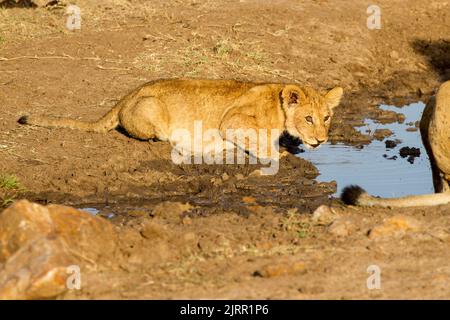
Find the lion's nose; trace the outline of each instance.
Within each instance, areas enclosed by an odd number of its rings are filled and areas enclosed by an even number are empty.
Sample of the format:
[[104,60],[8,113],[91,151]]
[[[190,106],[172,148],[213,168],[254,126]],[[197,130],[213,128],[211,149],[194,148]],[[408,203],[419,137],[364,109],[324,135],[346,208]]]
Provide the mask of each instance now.
[[316,148],[321,145],[321,144],[325,142],[325,140],[321,140],[317,139],[317,141],[316,139],[317,143],[311,145],[311,147]]
[[314,148],[315,148],[322,144],[322,143],[326,141],[324,140],[322,140],[316,139],[317,143],[313,144],[310,145]]

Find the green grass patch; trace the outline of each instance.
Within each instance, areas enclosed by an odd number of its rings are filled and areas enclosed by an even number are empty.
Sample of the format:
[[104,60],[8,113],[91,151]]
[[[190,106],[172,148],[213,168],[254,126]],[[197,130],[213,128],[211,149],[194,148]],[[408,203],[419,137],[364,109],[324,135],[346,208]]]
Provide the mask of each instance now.
[[255,61],[256,62],[264,62],[264,61],[266,58],[265,54],[262,52],[247,52],[245,55],[249,58]]
[[297,211],[297,209],[290,209],[285,216],[281,221],[282,229],[286,231],[295,235],[300,238],[306,238],[311,236],[312,232],[312,225],[303,219],[302,218]]
[[0,188],[8,190],[17,189],[21,188],[18,180],[16,176],[7,174],[8,175],[0,175]]
[[230,54],[233,50],[232,46],[231,45],[228,41],[224,40],[221,40],[215,45],[213,49],[216,54],[220,56],[222,56]]
[[0,174],[0,209],[9,206],[16,199],[20,192],[24,192],[24,188],[21,185],[18,179],[15,175],[7,174]]

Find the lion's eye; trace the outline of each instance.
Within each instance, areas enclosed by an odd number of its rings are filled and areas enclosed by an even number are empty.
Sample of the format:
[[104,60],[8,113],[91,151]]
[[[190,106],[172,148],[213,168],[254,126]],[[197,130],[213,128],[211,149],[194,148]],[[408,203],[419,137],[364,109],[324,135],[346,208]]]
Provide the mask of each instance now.
[[327,122],[330,118],[330,116],[325,116],[324,121]]
[[306,121],[311,124],[313,123],[313,120],[311,116],[307,116],[306,118],[305,116]]

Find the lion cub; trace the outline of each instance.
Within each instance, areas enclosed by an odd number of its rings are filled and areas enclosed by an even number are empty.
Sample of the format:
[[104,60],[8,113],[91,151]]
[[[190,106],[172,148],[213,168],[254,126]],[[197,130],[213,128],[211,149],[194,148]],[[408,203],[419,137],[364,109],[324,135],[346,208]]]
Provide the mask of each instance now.
[[105,133],[119,126],[134,138],[145,140],[156,139],[171,142],[174,146],[180,133],[195,135],[195,126],[200,123],[202,130],[216,130],[222,139],[247,151],[251,147],[246,139],[239,141],[227,139],[227,130],[277,130],[281,133],[286,131],[293,136],[301,139],[306,147],[315,148],[327,141],[333,109],[339,104],[343,93],[342,88],[337,87],[322,95],[310,88],[306,88],[293,84],[252,83],[229,80],[208,80],[174,79],[152,81],[141,86],[131,92],[122,99],[107,114],[97,121],[89,122],[70,119],[54,119],[36,116],[20,118],[19,123],[50,127],[63,127]]

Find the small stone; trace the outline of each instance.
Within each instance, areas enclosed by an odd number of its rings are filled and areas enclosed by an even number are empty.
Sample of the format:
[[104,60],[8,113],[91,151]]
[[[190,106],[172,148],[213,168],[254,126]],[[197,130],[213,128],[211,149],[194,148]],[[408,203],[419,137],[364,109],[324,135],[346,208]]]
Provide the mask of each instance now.
[[178,202],[165,201],[155,206],[152,212],[152,216],[166,219],[172,222],[181,222],[181,215],[186,212],[193,208],[189,203],[185,203],[185,204]]
[[192,232],[188,232],[183,235],[180,240],[181,243],[178,245],[181,249],[182,246],[185,252],[192,254],[196,251],[199,250],[199,236],[196,234]]
[[274,213],[274,207],[270,206],[264,206],[258,205],[254,204],[256,205],[251,205],[246,208],[258,216],[266,216]]
[[399,53],[396,51],[394,50],[390,52],[389,56],[393,59],[398,59],[399,57]]
[[139,217],[143,217],[147,215],[147,212],[143,210],[129,210],[128,213],[129,216],[137,218]]
[[301,183],[305,186],[311,186],[315,184],[316,182],[314,180],[310,180],[308,179],[306,180],[305,180]]
[[386,140],[385,143],[386,148],[389,149],[395,148],[398,144],[398,142],[394,140]]
[[429,70],[429,66],[427,66],[427,65],[420,62],[417,63],[417,67],[419,67],[421,69],[425,70]]
[[416,156],[416,157],[420,156],[420,150],[419,148],[411,147],[404,147],[400,149],[399,154],[400,154],[402,158],[404,158],[410,155]]
[[292,262],[273,264],[269,264],[258,270],[253,273],[253,276],[259,277],[270,278],[288,275],[292,275],[306,272],[306,266],[304,262]]
[[192,224],[192,220],[189,216],[185,216],[182,220],[182,224],[185,225],[190,225]]
[[253,171],[249,174],[249,177],[253,177],[262,176],[263,174],[261,170],[259,169],[257,169]]
[[256,203],[256,198],[248,196],[244,196],[242,199],[243,202],[247,204],[252,204]]
[[406,119],[406,116],[405,115],[401,113],[397,113],[396,116],[397,120],[400,124],[404,123],[405,119]]
[[336,215],[330,207],[326,205],[320,205],[314,212],[312,216],[312,221],[319,225],[327,225],[331,223],[336,217]]
[[186,242],[196,241],[198,240],[198,236],[194,233],[192,232],[188,232],[183,235],[183,240]]
[[404,158],[408,157],[407,160],[407,161],[411,163],[411,164],[414,163],[415,158],[420,156],[421,153],[419,148],[411,147],[404,147],[399,150],[399,153],[402,158]]
[[220,178],[216,177],[214,178],[213,178],[209,181],[215,186],[221,186],[219,185],[223,184],[223,180]]
[[48,5],[53,2],[55,1],[53,0],[32,0],[32,2],[36,4],[36,5],[40,7],[44,7]]
[[[33,5],[37,7],[44,7],[54,2],[54,0],[33,0],[29,1],[26,1],[31,5]],[[18,4],[22,1],[19,0],[5,1],[0,0],[0,4],[9,5],[11,5],[11,2]],[[25,2],[24,0],[23,2]]]
[[339,237],[344,237],[348,236],[353,232],[355,228],[355,224],[353,220],[349,218],[340,218],[336,220],[327,228],[329,233]]
[[227,173],[223,173],[222,176],[222,180],[225,181],[229,180],[229,175]]
[[390,136],[394,133],[391,130],[387,129],[376,129],[374,133],[374,138],[380,141],[381,141],[386,137]]
[[370,239],[376,239],[386,237],[400,237],[404,236],[408,232],[416,232],[420,230],[420,223],[416,220],[410,217],[398,215],[387,219],[380,225],[376,226],[370,230],[368,235]]
[[153,221],[147,221],[142,228],[140,232],[141,236],[146,239],[150,240],[159,239],[166,239],[168,236],[168,231],[165,226],[160,224]]
[[438,230],[433,230],[428,233],[434,238],[439,239],[439,240],[444,242],[449,240],[450,238],[450,233],[443,229],[436,229]]
[[[325,292],[325,288],[321,286],[317,286],[311,285],[313,286],[309,286],[301,287],[297,289],[298,291],[299,292],[303,294],[319,294]],[[302,296],[301,298],[303,298]]]

